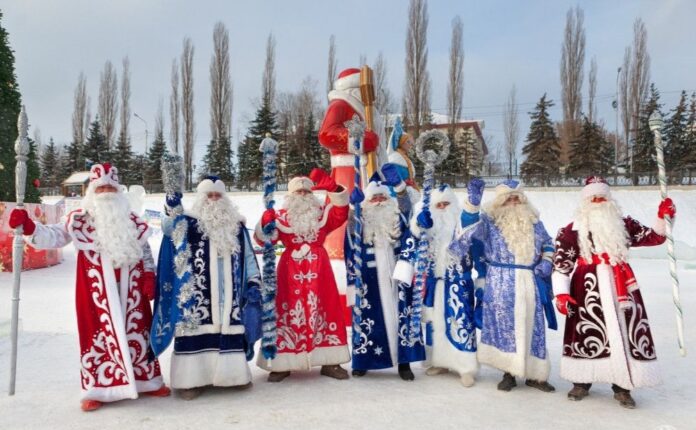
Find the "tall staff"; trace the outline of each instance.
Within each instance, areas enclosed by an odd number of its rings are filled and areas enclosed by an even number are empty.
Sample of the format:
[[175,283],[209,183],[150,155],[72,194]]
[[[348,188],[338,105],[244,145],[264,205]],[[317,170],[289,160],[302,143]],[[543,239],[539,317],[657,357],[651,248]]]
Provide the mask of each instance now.
[[[374,89],[374,81],[372,69],[369,66],[365,65],[360,68],[360,85],[361,99],[363,102],[365,110],[365,119],[366,129],[370,131],[374,131],[374,104],[376,99]],[[363,179],[366,182],[379,168],[376,153],[377,152],[373,151],[366,154],[366,173]]]
[[[10,372],[9,395],[14,395],[15,391],[17,356],[19,309],[21,272],[22,267],[24,242],[23,237],[23,228],[21,225],[15,228],[13,242],[13,279],[12,302],[11,337],[11,363]],[[15,145],[16,159],[15,178],[16,198],[17,208],[24,208],[24,203],[27,169],[27,161],[30,148],[27,136],[28,134],[28,121],[25,108],[26,107],[22,106],[18,121],[18,135]]]
[[[679,283],[677,271],[676,257],[674,251],[674,241],[672,233],[673,221],[671,217],[667,215],[664,217],[665,223],[665,231],[669,264],[670,274],[672,281],[672,292],[676,313],[678,341],[679,350],[682,356],[686,356],[686,351],[684,343],[683,324],[683,314],[680,300]],[[656,152],[656,158],[658,169],[658,180],[660,188],[661,197],[663,200],[667,198],[667,185],[661,133],[663,122],[661,115],[657,112],[653,112],[650,116],[649,121],[649,126],[654,135],[654,141]]]
[[[430,198],[434,182],[434,177],[435,167],[443,162],[449,155],[450,140],[442,131],[436,130],[430,130],[421,134],[418,138],[415,144],[417,157],[424,163],[423,206],[421,211],[430,212]],[[429,258],[429,239],[426,231],[422,229],[420,235],[418,246],[416,264],[416,277],[414,285],[413,312],[412,325],[411,329],[415,335],[420,334],[421,328],[421,317],[423,298],[427,274],[427,269]],[[425,144],[432,141],[440,145],[440,152],[438,153],[431,149],[425,149]]]
[[[262,333],[261,350],[264,358],[270,361],[275,358],[277,352],[276,303],[276,294],[277,284],[275,249],[272,238],[276,228],[275,221],[272,221],[263,227],[264,237],[263,260],[262,319]],[[271,138],[271,134],[267,133],[259,148],[262,153],[263,171],[263,202],[266,210],[275,208],[274,193],[276,186],[276,179],[278,142]]]

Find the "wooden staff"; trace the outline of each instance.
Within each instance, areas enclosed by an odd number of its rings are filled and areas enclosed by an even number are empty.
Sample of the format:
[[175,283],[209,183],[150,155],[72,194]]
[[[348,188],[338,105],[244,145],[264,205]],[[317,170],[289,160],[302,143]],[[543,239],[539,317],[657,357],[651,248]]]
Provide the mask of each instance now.
[[[374,106],[375,98],[373,72],[369,66],[365,65],[361,68],[360,75],[360,87],[361,97],[365,110],[365,116],[366,130],[374,131]],[[366,182],[379,168],[375,150],[366,154],[367,160],[366,174],[363,178]]]
[[[11,337],[11,363],[10,372],[9,395],[14,395],[15,389],[17,358],[18,332],[20,290],[21,272],[22,267],[24,242],[23,237],[23,227],[20,225],[14,229],[13,248],[13,279],[12,302]],[[25,108],[26,107],[22,106],[18,121],[18,135],[15,145],[16,159],[15,178],[16,198],[17,208],[24,209],[24,203],[27,169],[27,161],[30,148],[27,135],[28,133],[28,121]]]

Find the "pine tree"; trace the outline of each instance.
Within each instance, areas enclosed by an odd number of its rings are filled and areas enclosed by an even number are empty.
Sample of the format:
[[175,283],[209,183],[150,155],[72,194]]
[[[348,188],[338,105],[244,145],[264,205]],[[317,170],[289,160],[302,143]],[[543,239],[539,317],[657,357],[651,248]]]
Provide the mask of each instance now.
[[691,96],[689,111],[687,122],[686,140],[687,152],[684,158],[684,167],[687,171],[689,175],[689,184],[691,184],[691,178],[696,168],[696,91]]
[[139,182],[134,179],[134,177],[138,168],[134,162],[134,154],[131,146],[129,137],[119,133],[115,150],[112,155],[111,159],[111,163],[118,169],[120,182],[125,185],[131,185]]
[[456,170],[463,172],[467,183],[471,177],[478,176],[480,173],[483,161],[481,152],[474,131],[471,129],[462,134],[462,141],[460,145],[457,145],[462,149],[460,150],[461,156],[461,170]]
[[44,148],[40,156],[40,165],[42,186],[47,187],[55,187],[59,185],[61,172],[60,157],[58,150],[55,145],[53,138],[51,137],[48,144]]
[[77,171],[83,171],[86,169],[86,165],[83,154],[84,146],[81,142],[71,142],[66,148],[65,146],[62,156],[61,164],[62,170],[61,175],[61,181],[65,180],[73,173]]
[[596,122],[590,122],[589,118],[585,116],[582,121],[582,125],[579,133],[570,144],[570,150],[569,165],[567,171],[568,174],[580,179],[591,175],[606,175],[610,172],[614,157],[614,150],[613,145],[606,139],[606,134]]
[[632,175],[634,184],[638,184],[638,175],[643,174],[647,174],[652,182],[653,175],[657,172],[657,165],[655,159],[655,150],[653,134],[649,126],[649,118],[652,113],[656,111],[662,115],[661,110],[662,104],[659,103],[660,94],[654,84],[650,84],[650,96],[641,111],[638,122],[638,130],[633,134],[635,137],[633,141],[633,167]]
[[144,184],[151,186],[154,184],[161,184],[161,176],[162,178],[161,167],[162,158],[167,150],[162,128],[157,133],[154,141],[150,147],[146,156],[145,166]]
[[262,159],[262,155],[259,149],[262,140],[266,137],[266,133],[270,133],[272,138],[277,140],[279,135],[275,113],[271,110],[270,101],[265,97],[261,105],[258,109],[244,140],[239,149],[238,161],[239,165],[239,180],[240,188],[245,186],[251,189],[261,183],[263,171]]
[[[14,54],[9,45],[8,34],[1,23],[3,15],[0,10],[0,201],[15,201],[15,167],[16,163],[14,145],[18,135],[17,124],[21,106],[21,98],[14,68]],[[27,189],[32,188],[28,185]]]
[[231,139],[224,135],[219,141],[211,140],[207,147],[206,154],[203,159],[203,166],[200,173],[204,175],[210,174],[218,176],[225,182],[231,185],[236,180],[236,169],[233,162],[234,152],[231,143]]
[[523,154],[527,156],[521,167],[521,173],[524,181],[533,184],[544,183],[547,187],[552,180],[559,177],[560,155],[560,143],[554,125],[549,117],[548,109],[554,105],[551,100],[546,101],[546,94],[544,94],[535,108],[530,114],[532,121],[526,140],[526,144],[523,148]]
[[[450,128],[447,133],[447,135],[450,141],[450,148],[448,158],[437,169],[448,176],[463,174],[467,176],[464,169],[462,161],[464,156],[462,147],[463,143],[463,136],[461,136],[461,131],[457,133],[457,130]],[[444,181],[449,183],[454,186],[453,181],[449,179],[445,179]]]
[[90,124],[89,135],[83,149],[82,153],[84,160],[85,168],[89,169],[91,165],[99,163],[110,162],[108,147],[106,139],[101,130],[101,125],[98,117]]
[[663,137],[665,146],[665,166],[672,183],[673,182],[679,183],[684,173],[686,158],[689,152],[687,136],[688,117],[687,96],[686,91],[682,91],[678,105],[671,110],[672,114],[665,124]]
[[28,155],[25,194],[24,202],[29,203],[40,203],[40,193],[38,188],[33,184],[36,180],[40,181],[41,175],[38,159],[39,158],[37,144],[33,139],[28,138],[30,150]]

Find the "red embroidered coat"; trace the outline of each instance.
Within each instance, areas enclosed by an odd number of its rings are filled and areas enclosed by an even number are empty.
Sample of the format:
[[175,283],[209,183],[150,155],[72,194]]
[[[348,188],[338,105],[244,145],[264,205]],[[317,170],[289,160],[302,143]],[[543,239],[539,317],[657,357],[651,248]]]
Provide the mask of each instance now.
[[138,393],[157,390],[163,385],[158,360],[148,361],[150,346],[149,334],[152,318],[150,304],[143,292],[142,276],[147,271],[154,271],[154,262],[146,240],[151,233],[146,222],[131,213],[131,220],[137,226],[138,238],[144,249],[144,258],[134,265],[127,267],[113,268],[110,258],[104,258],[96,249],[93,236],[94,228],[91,216],[80,209],[70,213],[65,224],[38,225],[30,243],[34,247],[43,249],[63,247],[72,241],[77,251],[76,290],[76,302],[78,333],[80,341],[82,398],[107,402],[138,397]]
[[[274,240],[281,241],[286,248],[280,258],[277,268],[277,292],[276,299],[277,321],[277,356],[270,363],[259,353],[257,364],[262,368],[276,372],[309,369],[313,366],[341,364],[350,361],[343,311],[329,257],[324,244],[327,235],[345,222],[348,216],[347,191],[339,193],[329,193],[328,201],[322,212],[317,234],[311,237],[301,237],[295,234],[284,210],[277,211],[277,235]],[[259,243],[263,243],[260,222],[254,236]]]
[[[628,303],[623,310],[619,306],[614,268],[603,258],[598,256],[592,261],[587,262],[579,256],[580,252],[577,227],[572,223],[560,230],[556,239],[556,249],[554,257],[554,272],[552,276],[554,294],[570,294],[577,302],[577,306],[572,305],[566,319],[563,350],[560,369],[561,377],[575,383],[607,382],[628,389],[659,384],[660,379],[656,361],[655,347],[643,299],[637,284],[628,289]],[[663,235],[627,216],[624,220],[631,247],[661,245],[666,240]]]

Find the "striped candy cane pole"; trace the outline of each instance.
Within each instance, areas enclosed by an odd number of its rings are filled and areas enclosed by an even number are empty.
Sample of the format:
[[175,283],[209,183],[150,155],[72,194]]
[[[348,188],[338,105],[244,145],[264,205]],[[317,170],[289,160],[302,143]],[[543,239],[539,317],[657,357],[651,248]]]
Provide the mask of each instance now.
[[[666,229],[665,229],[670,272],[670,276],[672,280],[672,294],[676,312],[678,343],[681,356],[686,356],[686,351],[684,343],[683,322],[683,314],[680,297],[676,258],[674,251],[674,241],[672,233],[673,221],[671,217],[665,216]],[[656,160],[658,167],[658,180],[662,199],[667,198],[667,189],[666,172],[663,151],[663,144],[661,134],[663,122],[659,112],[653,112],[649,119],[650,128],[654,135],[654,141],[656,152]]]
[[[277,352],[276,299],[277,277],[275,263],[275,249],[272,238],[276,228],[275,220],[263,227],[264,236],[263,259],[262,300],[262,330],[261,351],[265,359],[270,361],[275,358]],[[270,132],[260,145],[263,164],[263,181],[264,191],[263,198],[265,209],[274,209],[274,193],[276,186],[276,175],[277,167],[276,162],[278,146],[278,142],[271,138]]]

